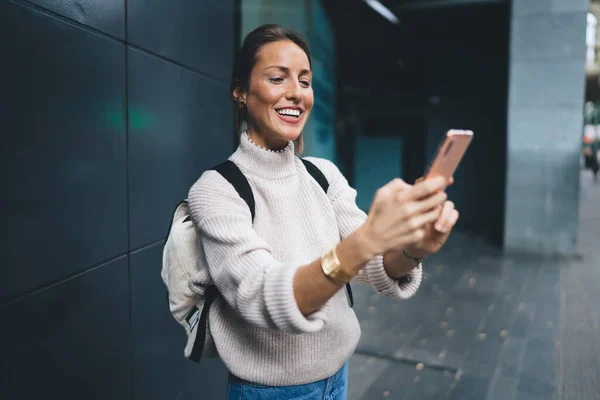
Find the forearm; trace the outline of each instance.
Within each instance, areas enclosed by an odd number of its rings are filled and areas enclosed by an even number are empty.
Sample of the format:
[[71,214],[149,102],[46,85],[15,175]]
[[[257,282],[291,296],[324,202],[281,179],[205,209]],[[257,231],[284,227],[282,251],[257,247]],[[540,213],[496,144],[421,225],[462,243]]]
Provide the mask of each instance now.
[[[318,259],[311,263],[298,269],[294,278],[294,295],[299,308],[302,313],[305,317],[321,307],[344,286],[337,282],[326,276],[321,267],[321,260]],[[367,244],[363,237],[361,229],[341,241],[336,248],[336,252],[341,265],[345,272],[351,276],[356,275],[374,255],[368,248]]]

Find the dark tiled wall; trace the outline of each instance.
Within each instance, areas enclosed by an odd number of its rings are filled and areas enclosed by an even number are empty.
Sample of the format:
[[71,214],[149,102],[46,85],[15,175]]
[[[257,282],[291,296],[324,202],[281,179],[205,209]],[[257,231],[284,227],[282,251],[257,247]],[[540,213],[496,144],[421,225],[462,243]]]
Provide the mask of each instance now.
[[227,82],[234,51],[234,0],[179,1],[177,6],[158,1],[120,0],[96,1],[0,1],[0,29],[6,48],[3,64],[2,144],[0,151],[3,175],[2,218],[2,278],[0,282],[0,307],[2,355],[0,365],[0,399],[32,399],[47,396],[64,399],[208,399],[224,397],[226,371],[219,361],[210,361],[198,366],[183,359],[184,332],[169,315],[166,294],[160,276],[162,243],[173,207],[203,170],[225,158],[232,151],[234,134]]

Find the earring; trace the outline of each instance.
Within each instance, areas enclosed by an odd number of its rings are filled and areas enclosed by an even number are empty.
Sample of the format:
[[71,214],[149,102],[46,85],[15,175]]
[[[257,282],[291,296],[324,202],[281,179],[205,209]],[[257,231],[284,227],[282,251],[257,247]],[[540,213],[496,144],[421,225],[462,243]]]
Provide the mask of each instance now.
[[241,101],[240,104],[240,108],[244,108],[246,104],[244,101]]

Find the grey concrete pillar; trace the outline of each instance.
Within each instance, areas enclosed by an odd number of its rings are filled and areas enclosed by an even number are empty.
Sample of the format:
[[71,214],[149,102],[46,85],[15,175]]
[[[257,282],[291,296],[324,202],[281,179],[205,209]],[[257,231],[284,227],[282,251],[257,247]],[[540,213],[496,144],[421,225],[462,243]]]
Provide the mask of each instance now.
[[511,23],[508,123],[507,176],[504,241],[506,250],[542,253],[573,254],[576,248],[579,199],[579,157],[583,125],[586,15],[589,0],[512,0]]

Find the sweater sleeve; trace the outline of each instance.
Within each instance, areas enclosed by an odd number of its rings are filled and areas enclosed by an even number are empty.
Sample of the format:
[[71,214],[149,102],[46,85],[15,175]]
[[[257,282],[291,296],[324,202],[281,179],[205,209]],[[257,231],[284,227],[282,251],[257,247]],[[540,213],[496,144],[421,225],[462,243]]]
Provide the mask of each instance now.
[[261,327],[291,333],[309,333],[319,331],[326,323],[329,308],[328,304],[306,317],[301,313],[296,302],[293,290],[293,282],[296,271],[302,265],[291,265],[274,259],[269,244],[258,236],[252,225],[251,213],[247,205],[231,185],[217,171],[206,171],[190,190],[188,200],[192,219],[198,229],[208,268],[215,285],[228,305],[235,309],[244,320]]
[[[356,190],[352,188],[337,167],[331,162],[325,159],[307,157],[306,159],[318,166],[327,178],[330,186],[327,194],[333,206],[338,223],[341,239],[348,237],[366,222],[367,216],[356,204]],[[384,269],[383,256],[379,255],[370,260],[367,264],[353,280],[372,286],[378,293],[402,299],[407,299],[413,296],[420,286],[422,278],[422,266],[420,265],[402,279],[397,281],[389,277]]]

